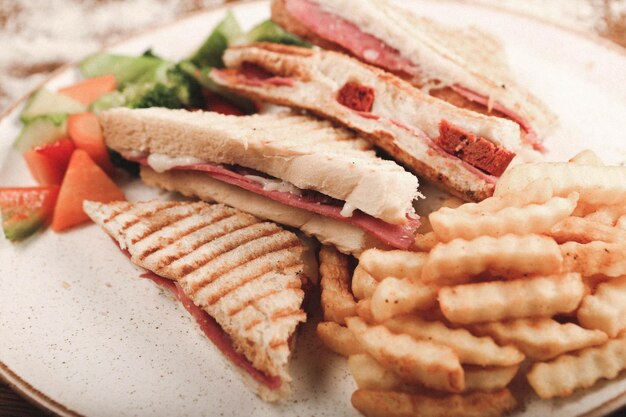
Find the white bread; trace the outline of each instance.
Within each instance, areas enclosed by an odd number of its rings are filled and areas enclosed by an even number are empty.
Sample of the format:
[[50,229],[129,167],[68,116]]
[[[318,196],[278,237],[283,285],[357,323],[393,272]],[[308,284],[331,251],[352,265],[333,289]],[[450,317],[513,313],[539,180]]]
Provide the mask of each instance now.
[[[406,82],[391,74],[362,63],[345,55],[330,51],[318,51],[276,44],[254,44],[254,45],[230,48],[224,53],[224,61],[229,68],[240,68],[243,63],[253,63],[279,76],[289,77],[294,80],[294,86],[279,86],[260,83],[259,85],[237,82],[237,78],[213,71],[210,77],[216,82],[241,94],[279,104],[308,110],[355,130],[409,168],[450,192],[466,200],[481,200],[493,194],[494,183],[449,155],[433,150],[429,142],[439,136],[439,125],[442,118],[464,130],[489,140],[514,152],[523,149],[519,125],[508,120],[484,115],[456,107],[423,93]],[[365,117],[336,101],[337,92],[348,81],[367,86],[375,89],[375,98],[371,112],[382,119]],[[405,128],[391,120],[423,131],[428,137],[419,132]]]
[[253,216],[223,205],[198,202],[172,202],[154,201],[133,203],[117,202],[107,204],[85,201],[84,211],[125,249],[129,252],[132,262],[163,277],[177,281],[191,300],[213,317],[230,337],[236,350],[244,354],[254,367],[267,375],[281,378],[282,382],[280,389],[272,390],[261,384],[257,384],[258,394],[268,400],[280,399],[290,393],[288,363],[291,352],[289,344],[298,324],[307,320],[301,307],[304,295],[301,286],[301,276],[304,267],[301,256],[304,248],[297,236],[273,223],[261,221]]
[[146,166],[141,168],[141,178],[146,184],[177,192],[189,197],[199,198],[206,201],[223,203],[249,213],[257,217],[270,220],[284,225],[300,229],[306,234],[317,238],[321,243],[335,246],[340,251],[357,257],[365,250],[371,248],[389,248],[385,244],[361,229],[343,222],[312,213],[304,210],[287,206],[267,198],[226,183],[213,179],[208,176],[198,172],[182,171],[172,171],[159,173]]
[[119,152],[134,151],[163,154],[174,157],[188,156],[216,164],[235,164],[257,170],[289,182],[301,189],[309,189],[346,202],[364,212],[389,223],[402,224],[407,222],[406,214],[413,211],[412,202],[417,195],[418,179],[392,161],[384,160],[376,156],[369,144],[346,130],[334,127],[328,122],[318,120],[312,117],[287,113],[244,116],[228,116],[210,112],[193,112],[156,108],[135,110],[119,108],[101,113],[100,118],[107,146]]
[[[500,103],[526,120],[540,138],[544,138],[554,128],[556,116],[538,99],[525,88],[516,82],[508,65],[502,46],[491,36],[475,28],[460,29],[444,26],[430,19],[416,16],[398,5],[387,0],[307,0],[313,7],[317,7],[354,25],[362,32],[382,40],[385,44],[398,51],[401,56],[413,63],[415,69],[407,78],[416,85],[427,88],[436,84],[436,88],[452,91],[449,87],[456,84],[467,88]],[[288,30],[322,47],[351,53],[332,41],[318,36],[306,23],[289,13],[291,0],[274,0],[272,4],[272,19]]]

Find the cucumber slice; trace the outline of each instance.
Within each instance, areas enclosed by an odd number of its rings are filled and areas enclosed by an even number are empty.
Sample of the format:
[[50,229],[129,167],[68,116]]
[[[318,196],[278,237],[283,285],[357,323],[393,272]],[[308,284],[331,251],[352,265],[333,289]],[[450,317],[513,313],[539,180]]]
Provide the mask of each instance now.
[[64,116],[60,124],[56,122],[57,120],[46,117],[42,117],[34,120],[24,126],[16,141],[15,146],[17,149],[23,153],[42,145],[55,142],[66,136],[66,124]]
[[193,63],[200,68],[205,67],[214,67],[223,68],[224,64],[222,58],[223,53],[229,46],[234,44],[244,36],[240,26],[234,14],[229,10],[224,18],[213,30],[209,36],[196,52],[189,58]]
[[113,92],[105,94],[95,101],[90,105],[90,111],[95,113],[99,113],[110,108],[121,107],[125,106],[127,103],[126,97],[119,91],[113,91]]
[[[36,215],[32,214],[24,219],[16,220],[12,220],[10,219],[3,221],[3,231],[6,238],[13,242],[23,240],[36,232],[45,225],[45,219]],[[8,216],[4,213],[2,213],[3,219]]]
[[77,113],[86,111],[86,106],[78,101],[67,96],[44,89],[39,89],[27,103],[20,116],[21,122],[28,123],[35,119],[44,116],[56,118],[61,121],[65,115],[72,113]]

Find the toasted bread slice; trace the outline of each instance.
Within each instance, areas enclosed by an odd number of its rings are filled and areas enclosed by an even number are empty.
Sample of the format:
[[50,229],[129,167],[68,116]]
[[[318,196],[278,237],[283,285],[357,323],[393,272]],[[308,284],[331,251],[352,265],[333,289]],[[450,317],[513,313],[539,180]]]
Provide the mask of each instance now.
[[418,179],[392,161],[385,160],[376,156],[369,143],[350,132],[309,116],[287,113],[244,116],[230,116],[209,112],[192,112],[157,108],[132,110],[119,108],[101,113],[100,118],[107,146],[123,154],[129,151],[166,155],[170,157],[189,157],[214,164],[235,164],[262,172],[288,182],[303,190],[313,190],[342,201],[374,217],[393,224],[407,223],[407,213],[413,213],[412,202],[417,195]]
[[[283,398],[290,393],[288,366],[291,351],[290,343],[298,324],[307,320],[301,307],[304,295],[301,288],[303,265],[302,257],[303,247],[297,236],[273,223],[261,221],[253,216],[223,205],[198,202],[116,202],[108,204],[86,201],[84,211],[129,253],[132,262],[160,276],[176,281],[191,300],[215,319],[232,340],[235,350],[245,355],[254,368],[271,377],[279,377],[282,382],[279,388],[273,390],[258,382],[253,388],[263,399],[271,401]],[[245,377],[245,381],[252,382],[253,378]]]
[[[323,48],[337,50],[352,55],[363,61],[395,73],[421,88],[427,89],[434,95],[459,106],[483,113],[510,118],[521,124],[530,140],[542,139],[553,130],[557,118],[543,103],[515,80],[509,67],[501,44],[490,35],[474,27],[461,29],[445,26],[425,17],[419,17],[386,0],[272,0],[272,19],[287,30],[302,37]],[[466,89],[484,98],[479,104],[475,95],[465,93]],[[398,67],[398,62],[403,62],[402,71],[394,71]]]
[[[514,153],[527,151],[521,141],[519,126],[509,120],[487,116],[456,107],[426,94],[396,76],[360,62],[345,55],[330,51],[319,51],[284,45],[263,43],[227,49],[223,60],[230,69],[212,71],[211,78],[216,82],[241,94],[275,103],[308,110],[355,130],[416,173],[423,176],[452,193],[467,200],[480,200],[492,195],[496,178],[486,174],[433,144],[440,135],[442,122],[447,122],[470,135],[478,137],[489,146],[504,148]],[[361,111],[340,102],[341,92],[348,85],[362,86],[371,91],[370,110]],[[248,78],[245,67],[251,63],[278,78],[291,81],[278,85],[274,82]]]
[[241,210],[260,218],[270,220],[281,224],[300,229],[306,234],[314,237],[324,244],[333,245],[341,252],[358,256],[364,251],[370,248],[389,248],[385,244],[360,228],[301,209],[287,206],[260,195],[255,194],[237,187],[211,178],[198,172],[184,171],[170,171],[159,173],[144,165],[141,169],[141,178],[146,184],[181,193],[186,196],[199,198],[205,201],[223,203]]

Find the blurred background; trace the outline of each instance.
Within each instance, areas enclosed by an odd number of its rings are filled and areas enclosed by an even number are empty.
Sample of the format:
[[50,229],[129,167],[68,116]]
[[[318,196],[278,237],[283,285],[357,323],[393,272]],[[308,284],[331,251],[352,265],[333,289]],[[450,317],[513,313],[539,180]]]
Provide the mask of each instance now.
[[[51,71],[68,62],[74,62],[99,49],[152,27],[224,2],[223,0],[0,0],[0,86],[0,112],[17,99],[27,93],[46,78]],[[464,0],[470,3],[477,3],[530,15],[574,29],[602,36],[626,47],[626,0]]]
[[[161,25],[186,15],[230,1],[217,0],[0,0],[0,113],[11,105],[14,101],[27,94],[47,78],[52,71],[65,64],[75,62],[107,45],[112,44],[153,27]],[[608,39],[626,48],[626,0],[459,0],[528,15],[575,30]],[[42,412],[31,406],[0,381],[0,417],[13,416],[40,416]]]

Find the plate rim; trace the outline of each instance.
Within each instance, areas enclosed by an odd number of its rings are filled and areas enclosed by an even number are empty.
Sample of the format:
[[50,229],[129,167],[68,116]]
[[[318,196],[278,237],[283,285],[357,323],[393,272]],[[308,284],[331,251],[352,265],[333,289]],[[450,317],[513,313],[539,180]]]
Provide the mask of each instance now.
[[[63,417],[86,417],[63,404],[46,395],[13,371],[0,359],[0,379],[24,399],[41,410],[50,414]],[[468,0],[443,0],[448,3],[464,5],[495,11],[499,13],[531,20],[540,23],[541,25],[564,31],[591,42],[621,56],[626,60],[626,48],[597,34],[587,32],[569,27],[529,13],[508,10],[499,5],[476,4]],[[267,2],[269,0],[226,0],[221,4],[216,4],[197,11],[185,14],[165,23],[150,25],[140,32],[131,34],[111,43],[105,43],[96,53],[124,43],[137,37],[143,36],[160,29],[179,24],[184,21],[206,13],[211,13],[237,5]],[[73,61],[65,64],[52,71],[47,77],[22,96],[15,100],[0,112],[0,123],[4,121],[15,109],[30,97],[33,93],[47,84],[50,80],[67,70],[77,66],[80,61]],[[584,413],[576,415],[576,417],[601,417],[613,412],[626,405],[626,389],[612,398]]]

